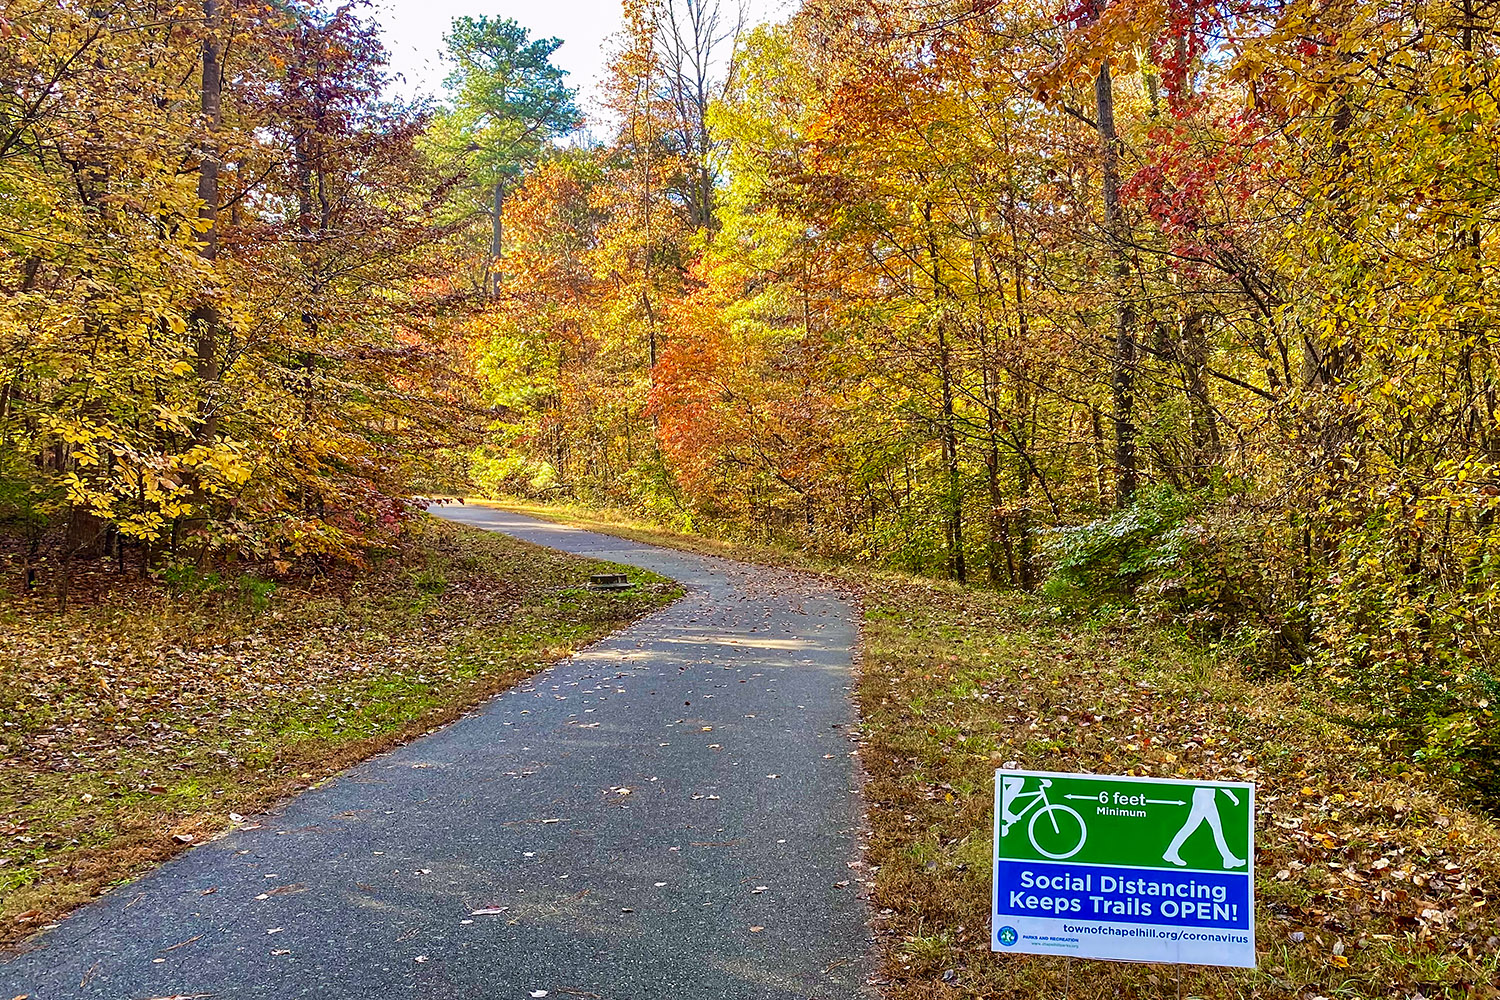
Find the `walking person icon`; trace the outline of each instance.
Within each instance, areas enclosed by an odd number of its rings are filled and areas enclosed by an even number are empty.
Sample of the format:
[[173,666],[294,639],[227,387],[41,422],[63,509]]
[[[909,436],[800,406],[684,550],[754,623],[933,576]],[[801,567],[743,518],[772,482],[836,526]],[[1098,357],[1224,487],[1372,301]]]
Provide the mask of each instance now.
[[[1187,862],[1180,857],[1181,848],[1200,826],[1207,823],[1213,835],[1215,845],[1221,856],[1223,868],[1229,870],[1245,866],[1247,861],[1234,855],[1226,840],[1217,802],[1217,789],[1210,787],[1200,787],[1193,790],[1190,812],[1185,823],[1175,836],[1163,856],[1163,860],[1178,867],[1186,867]],[[1221,789],[1235,805],[1239,805],[1239,798],[1229,789]]]

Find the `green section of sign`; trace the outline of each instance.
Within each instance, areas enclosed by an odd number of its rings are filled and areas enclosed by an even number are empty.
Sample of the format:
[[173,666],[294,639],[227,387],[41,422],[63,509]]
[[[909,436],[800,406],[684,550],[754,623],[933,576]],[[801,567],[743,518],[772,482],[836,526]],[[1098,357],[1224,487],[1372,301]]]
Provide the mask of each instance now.
[[1200,783],[1104,776],[1067,775],[1006,770],[999,772],[998,845],[999,858],[1204,871],[1248,871],[1252,853],[1252,786],[1240,783],[1204,782]]

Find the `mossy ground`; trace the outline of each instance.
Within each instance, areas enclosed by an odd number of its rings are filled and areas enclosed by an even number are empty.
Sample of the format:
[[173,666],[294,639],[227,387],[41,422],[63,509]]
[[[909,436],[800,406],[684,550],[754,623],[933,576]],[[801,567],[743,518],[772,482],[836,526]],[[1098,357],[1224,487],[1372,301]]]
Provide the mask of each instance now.
[[[269,585],[252,577],[177,593],[156,583],[124,581],[61,613],[50,599],[12,597],[0,602],[0,944],[12,943],[109,887],[127,881],[170,855],[231,826],[231,814],[251,814],[374,753],[448,722],[486,697],[678,596],[677,586],[648,573],[566,555],[490,533],[423,518],[409,547],[358,575]],[[642,586],[626,592],[596,593],[584,587],[590,572],[625,571]]]

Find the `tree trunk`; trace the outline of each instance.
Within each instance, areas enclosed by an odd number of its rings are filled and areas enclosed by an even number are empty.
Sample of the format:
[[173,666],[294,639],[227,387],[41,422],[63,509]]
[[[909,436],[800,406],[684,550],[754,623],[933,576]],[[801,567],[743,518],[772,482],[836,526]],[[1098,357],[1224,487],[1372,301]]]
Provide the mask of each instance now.
[[[198,254],[206,261],[216,261],[219,244],[220,177],[221,157],[216,135],[222,120],[222,0],[203,0],[205,34],[201,49],[200,103],[204,130],[200,147],[197,192],[200,203],[199,218],[206,224],[199,237]],[[197,444],[211,444],[217,435],[219,420],[219,401],[221,316],[211,290],[203,290],[189,315],[189,326],[195,338],[194,369],[198,387],[197,420],[191,436]],[[191,516],[195,523],[206,523],[208,499],[195,477],[190,482],[194,512]],[[65,603],[67,590],[67,569],[65,565],[59,599]]]
[[[201,150],[197,192],[200,203],[199,216],[207,224],[199,243],[199,255],[208,260],[217,260],[220,156],[215,136],[222,120],[221,100],[222,84],[221,0],[204,0],[203,7],[206,33],[202,46],[200,104],[206,131]],[[219,377],[218,365],[220,318],[216,304],[207,300],[198,302],[189,317],[196,336],[196,372],[204,397],[200,403],[200,421],[196,437],[205,442],[212,441],[217,429],[217,405],[212,387]]]
[[1115,449],[1115,503],[1121,507],[1128,505],[1139,484],[1137,449],[1137,430],[1134,419],[1135,397],[1134,377],[1137,360],[1137,308],[1129,289],[1131,270],[1124,220],[1120,203],[1119,142],[1115,126],[1112,81],[1109,60],[1104,60],[1095,79],[1096,117],[1102,157],[1102,187],[1107,238],[1114,258],[1117,283],[1115,291],[1116,317],[1111,386],[1114,410]]
[[962,498],[951,356],[946,333],[947,317],[938,317],[939,372],[941,385],[941,425],[942,445],[947,481],[947,532],[950,549],[949,567],[951,576],[960,583],[966,582],[966,569],[963,548],[963,531]]
[[498,180],[493,187],[492,233],[491,254],[492,259],[491,288],[491,297],[498,300],[501,290],[500,259],[502,249],[502,238],[504,183]]
[[[1013,407],[1013,431],[1017,452],[1016,469],[1019,504],[1015,520],[1017,540],[1017,582],[1022,590],[1030,591],[1035,588],[1034,542],[1031,519],[1031,488],[1033,477],[1029,450],[1033,434],[1031,392],[1026,379],[1014,379]],[[1014,271],[1013,291],[1016,302],[1017,318],[1018,357],[1024,359],[1030,356],[1029,323],[1025,294],[1025,279],[1019,256]],[[1013,245],[1018,246],[1012,229]]]
[[942,266],[932,229],[933,203],[923,204],[922,213],[927,232],[927,249],[934,303],[939,308],[936,320],[937,358],[940,394],[939,430],[946,481],[946,534],[949,547],[948,569],[951,577],[962,584],[967,578],[963,549],[962,498],[956,420],[953,361],[947,334],[949,322],[947,308],[949,291],[942,274]]
[[1208,470],[1217,467],[1222,447],[1222,442],[1217,417],[1202,373],[1209,354],[1204,329],[1205,316],[1201,311],[1193,310],[1181,320],[1178,339],[1174,352],[1179,363],[1189,410],[1190,434],[1193,448],[1191,478],[1200,485],[1208,483]]
[[982,325],[980,329],[983,398],[986,416],[985,468],[989,508],[987,540],[988,579],[991,586],[998,589],[1003,585],[1015,586],[1016,575],[1005,500],[1001,479],[1001,462],[1000,451],[1002,423],[999,410],[1000,381],[997,362],[994,357],[986,327]]

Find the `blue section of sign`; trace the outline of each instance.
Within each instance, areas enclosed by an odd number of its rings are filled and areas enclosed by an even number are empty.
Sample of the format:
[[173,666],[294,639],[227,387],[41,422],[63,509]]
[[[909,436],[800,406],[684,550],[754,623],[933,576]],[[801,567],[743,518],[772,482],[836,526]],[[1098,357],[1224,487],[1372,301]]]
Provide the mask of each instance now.
[[1247,872],[1176,871],[1001,859],[997,861],[995,915],[1089,920],[1176,927],[1250,929],[1252,920],[1251,881]]

